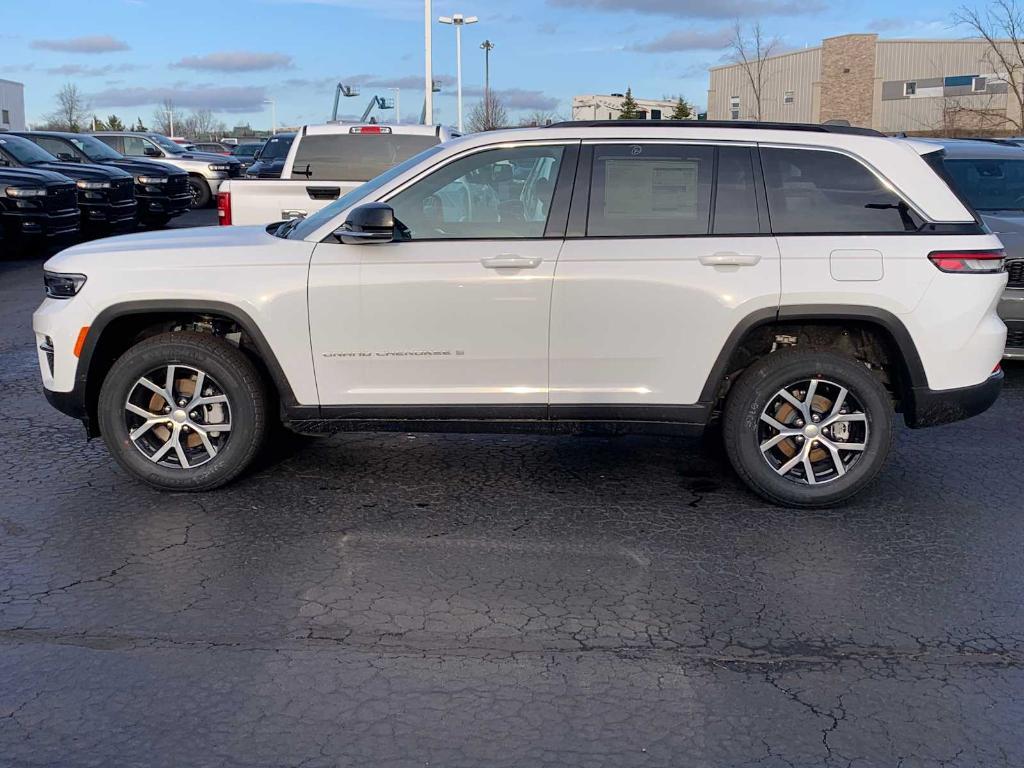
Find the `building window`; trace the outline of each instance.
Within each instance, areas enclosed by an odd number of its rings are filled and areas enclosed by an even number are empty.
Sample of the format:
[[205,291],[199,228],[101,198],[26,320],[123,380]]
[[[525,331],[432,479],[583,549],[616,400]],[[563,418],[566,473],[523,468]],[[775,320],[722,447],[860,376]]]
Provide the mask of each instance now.
[[783,99],[784,104],[790,104],[794,103],[794,91],[785,91]]
[[904,83],[904,87],[903,91],[905,96],[912,96],[916,94],[916,81],[909,81]]
[[732,120],[738,120],[740,117],[740,100],[738,96],[732,96],[730,99],[730,115]]
[[662,111],[659,109],[653,109],[652,107],[650,114],[650,120],[662,120]]
[[981,76],[972,78],[972,92],[979,93],[985,92],[987,87],[986,78]]
[[6,125],[10,125],[10,114],[8,109],[3,109],[0,115],[0,122]]

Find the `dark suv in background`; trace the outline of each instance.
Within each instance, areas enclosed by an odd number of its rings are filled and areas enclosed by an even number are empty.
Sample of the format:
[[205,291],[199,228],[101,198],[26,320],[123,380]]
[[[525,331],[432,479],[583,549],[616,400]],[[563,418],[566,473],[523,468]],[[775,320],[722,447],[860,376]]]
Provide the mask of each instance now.
[[242,164],[243,173],[251,167],[256,160],[265,142],[259,141],[257,142],[251,142],[241,143],[235,146],[231,150],[231,155]]
[[75,182],[65,176],[51,171],[6,167],[0,167],[0,257],[12,254],[14,244],[23,247],[48,243],[63,244],[76,238],[81,227]]
[[163,226],[171,219],[188,211],[192,200],[187,174],[168,164],[151,160],[127,158],[93,136],[66,132],[45,131],[17,132],[17,134],[35,143],[62,161],[116,167],[133,175],[135,179],[135,195],[138,219],[141,224],[151,227]]
[[134,230],[137,224],[133,176],[126,171],[118,168],[62,161],[30,140],[10,133],[0,133],[0,166],[50,171],[65,175],[76,183],[83,232],[94,235],[103,235]]
[[1009,274],[1008,283],[999,304],[999,313],[1008,328],[1006,358],[1024,359],[1024,148],[1005,141],[943,139],[929,141],[943,146],[942,160],[943,170],[956,191],[980,216],[988,227],[1003,243],[1007,256],[1006,267]]
[[280,178],[284,168],[285,161],[295,137],[295,133],[282,133],[269,138],[259,152],[254,163],[246,170],[245,175],[247,179],[276,179]]

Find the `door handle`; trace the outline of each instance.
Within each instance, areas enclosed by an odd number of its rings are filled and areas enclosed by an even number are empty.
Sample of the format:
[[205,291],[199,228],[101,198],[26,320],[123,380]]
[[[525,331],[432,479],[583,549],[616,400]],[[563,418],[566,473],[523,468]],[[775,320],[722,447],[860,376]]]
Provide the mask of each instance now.
[[700,263],[706,266],[753,266],[759,263],[761,256],[758,254],[742,254],[735,252],[717,252],[712,254],[704,254],[699,257]]
[[340,187],[327,187],[307,186],[306,190],[309,197],[314,200],[335,200],[339,198],[340,194]]
[[535,268],[539,266],[542,262],[542,257],[526,257],[513,254],[500,254],[495,256],[481,258],[481,263],[485,268],[494,269],[508,268],[512,269]]

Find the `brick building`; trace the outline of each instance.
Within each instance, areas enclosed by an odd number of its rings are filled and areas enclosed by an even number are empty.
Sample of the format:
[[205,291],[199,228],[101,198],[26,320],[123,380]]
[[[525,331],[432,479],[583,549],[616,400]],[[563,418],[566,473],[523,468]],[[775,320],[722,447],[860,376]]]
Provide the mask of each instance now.
[[[765,60],[760,110],[762,120],[816,123],[835,119],[887,132],[954,135],[961,133],[1005,134],[1018,132],[1011,121],[1020,121],[1020,104],[1008,91],[1005,74],[998,72],[988,44],[979,40],[879,40],[876,34],[852,34],[824,39],[820,46],[780,54]],[[757,99],[742,66],[732,64],[711,68],[708,96],[708,119],[757,119]]]

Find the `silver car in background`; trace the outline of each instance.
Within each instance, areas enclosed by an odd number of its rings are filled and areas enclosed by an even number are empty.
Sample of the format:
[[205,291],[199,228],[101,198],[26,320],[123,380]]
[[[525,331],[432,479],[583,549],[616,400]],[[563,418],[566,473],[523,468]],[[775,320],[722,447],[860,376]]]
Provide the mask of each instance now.
[[242,175],[242,165],[238,160],[228,155],[200,152],[179,144],[167,137],[153,132],[106,131],[93,134],[99,139],[127,157],[149,158],[159,160],[174,166],[188,173],[190,190],[192,194],[192,208],[203,208],[210,205],[222,182]]
[[1006,358],[1024,359],[1024,148],[1004,141],[941,139],[931,140],[943,147],[942,163],[945,174],[957,193],[978,213],[990,230],[1001,239],[1007,255],[1008,284],[999,304],[999,314],[1008,327]]

